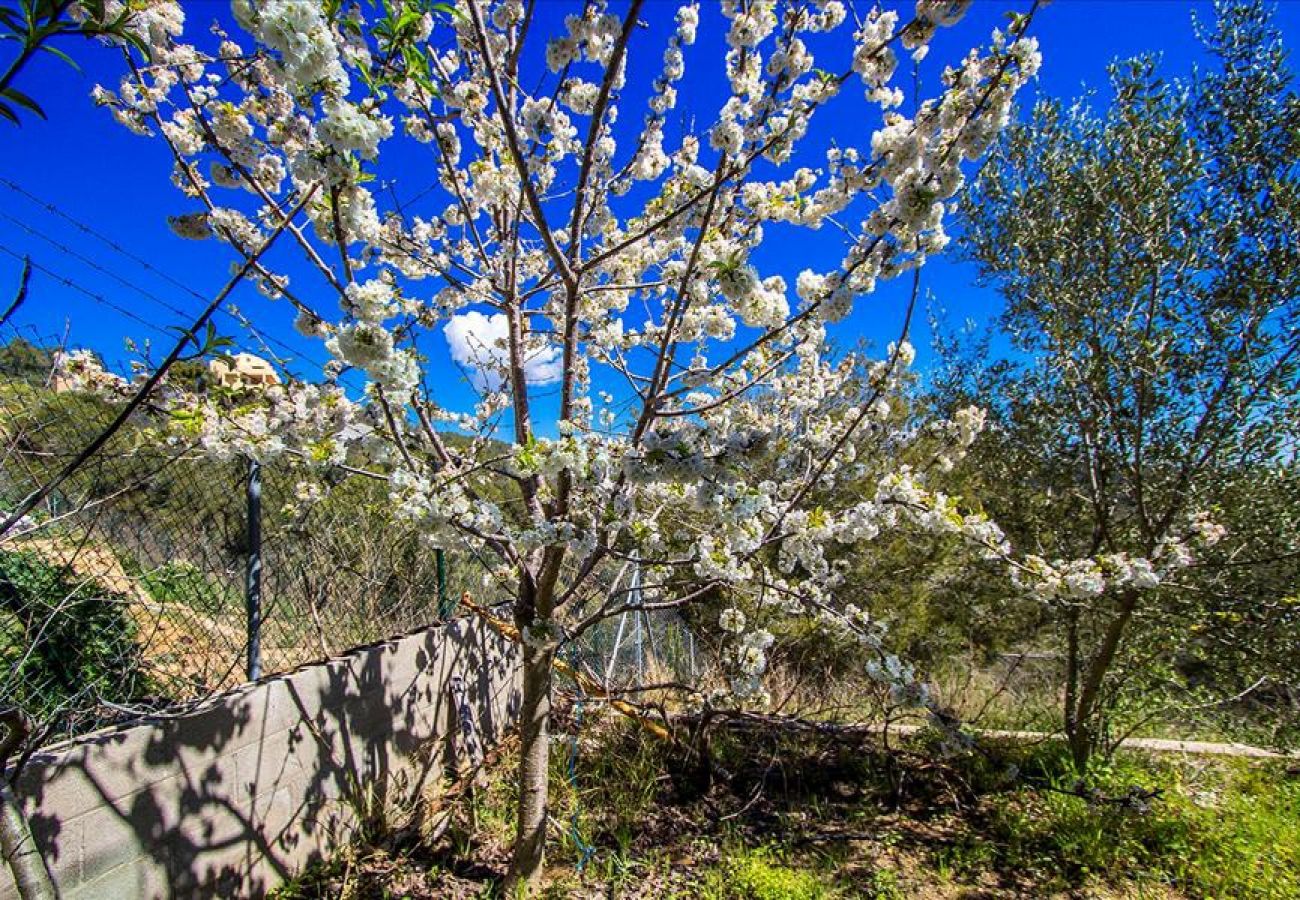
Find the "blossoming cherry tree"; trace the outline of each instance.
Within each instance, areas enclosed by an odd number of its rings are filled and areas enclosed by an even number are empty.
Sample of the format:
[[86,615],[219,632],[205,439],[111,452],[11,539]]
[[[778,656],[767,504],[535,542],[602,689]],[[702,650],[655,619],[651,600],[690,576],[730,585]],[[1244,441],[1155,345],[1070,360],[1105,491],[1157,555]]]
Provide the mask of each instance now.
[[[918,703],[927,700],[906,665],[883,651],[877,625],[838,590],[840,550],[912,527],[960,534],[989,556],[1008,552],[997,526],[925,486],[924,472],[901,467],[899,449],[920,438],[890,414],[901,376],[914,355],[905,334],[876,362],[831,355],[826,332],[883,282],[915,269],[946,246],[945,205],[963,187],[963,165],[981,156],[1009,119],[1013,97],[1040,65],[1028,12],[944,70],[933,96],[904,97],[899,61],[923,59],[937,30],[957,24],[971,0],[921,0],[905,13],[876,7],[858,18],[840,0],[726,1],[704,16],[695,5],[577,3],[549,35],[542,4],[461,0],[454,6],[394,0],[379,14],[334,0],[234,0],[235,33],[191,34],[180,3],[144,3],[133,19],[149,57],[124,49],[128,70],[116,89],[95,92],[125,126],[167,142],[175,162],[173,178],[189,207],[172,218],[178,235],[222,240],[244,259],[304,196],[306,217],[284,231],[314,275],[293,282],[261,258],[250,269],[267,296],[295,306],[299,330],[322,341],[332,360],[320,379],[287,383],[233,409],[184,392],[171,396],[209,451],[351,464],[387,481],[395,511],[420,523],[433,546],[471,542],[493,558],[524,640],[518,821],[510,884],[536,885],[545,844],[552,663],[562,644],[631,605],[630,594],[600,593],[599,573],[633,558],[644,567],[646,601],[665,608],[723,596],[721,673],[696,702],[761,705],[771,626],[799,616],[856,636],[876,654],[872,672]],[[426,368],[418,340],[445,329],[478,337],[475,407],[458,410]],[[691,48],[706,29],[725,40],[726,98],[683,123],[678,110]],[[762,271],[760,250],[773,236],[823,228],[842,249],[821,269]],[[977,410],[925,430],[941,466],[963,453],[983,422]],[[426,191],[426,213],[407,216],[374,176]],[[839,104],[850,110],[828,146],[809,127]],[[540,411],[537,380],[558,382],[557,408],[543,422]],[[398,145],[420,147],[425,165],[412,168],[407,146],[400,171],[384,163]],[[671,32],[654,47],[638,25],[669,16]],[[650,83],[643,109],[624,99],[629,81]],[[865,500],[835,489],[866,478],[877,486]],[[363,373],[363,395],[340,386],[342,371]]]

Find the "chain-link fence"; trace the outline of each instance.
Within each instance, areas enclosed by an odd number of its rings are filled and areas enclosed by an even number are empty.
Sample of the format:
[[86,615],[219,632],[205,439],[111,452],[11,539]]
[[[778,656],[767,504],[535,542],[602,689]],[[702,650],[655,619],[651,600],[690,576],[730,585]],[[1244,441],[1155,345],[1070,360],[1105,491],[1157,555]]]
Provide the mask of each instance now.
[[[694,634],[677,609],[656,607],[654,591],[642,589],[642,569],[634,562],[609,573],[596,572],[594,580],[605,586],[596,594],[611,608],[612,614],[596,622],[571,644],[568,654],[576,667],[611,691],[639,690],[649,686],[669,683],[688,684],[693,682],[706,665],[705,655],[697,648]],[[621,607],[633,607],[620,612]]]
[[[257,466],[242,458],[218,461],[169,436],[154,410],[139,412],[0,540],[0,709],[18,709],[39,728],[33,743],[43,743],[146,713],[173,708],[260,675],[283,671],[430,623],[447,614],[462,590],[482,591],[484,566],[464,550],[439,551],[390,515],[385,483],[338,469],[305,469],[284,461]],[[51,345],[11,333],[0,335],[0,519],[66,466],[116,415],[120,407],[84,391],[68,389],[53,374]]]
[[[488,607],[507,599],[489,578],[489,561],[466,547],[433,548],[415,527],[393,517],[386,482],[340,467],[320,469],[284,459],[260,464],[244,458],[217,460],[175,437],[157,411],[144,407],[0,540],[0,710],[20,710],[37,728],[32,747],[139,715],[166,711],[256,677],[278,673],[438,621],[450,614],[464,591]],[[0,332],[0,521],[64,468],[118,415],[122,405],[61,381],[55,373],[53,343],[10,331]],[[675,609],[634,609],[608,616],[580,636],[566,653],[581,672],[614,691],[693,680],[701,666],[693,634]],[[636,607],[657,599],[641,591],[639,566],[623,563],[591,574],[593,603]]]

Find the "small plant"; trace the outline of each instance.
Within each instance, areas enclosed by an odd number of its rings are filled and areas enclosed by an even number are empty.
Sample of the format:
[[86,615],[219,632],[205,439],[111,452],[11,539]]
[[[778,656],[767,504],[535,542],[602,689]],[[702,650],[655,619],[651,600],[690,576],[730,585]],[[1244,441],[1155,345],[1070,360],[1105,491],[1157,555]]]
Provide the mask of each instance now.
[[707,874],[701,889],[701,896],[723,900],[822,900],[835,896],[816,874],[784,865],[775,850],[769,846],[743,850],[726,856],[720,866]]
[[230,590],[229,586],[206,574],[191,562],[183,561],[169,562],[140,574],[141,585],[154,600],[161,604],[181,604],[200,611],[215,613],[241,609],[242,599]]
[[897,872],[891,869],[878,869],[871,876],[871,897],[875,900],[903,900],[906,896],[901,885]]

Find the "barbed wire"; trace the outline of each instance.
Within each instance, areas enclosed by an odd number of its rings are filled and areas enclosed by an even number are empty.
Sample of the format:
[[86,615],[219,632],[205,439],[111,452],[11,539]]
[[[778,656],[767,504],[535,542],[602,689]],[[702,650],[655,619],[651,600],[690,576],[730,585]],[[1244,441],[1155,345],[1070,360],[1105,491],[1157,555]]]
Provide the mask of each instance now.
[[[467,540],[444,547],[446,566],[439,565],[420,526],[396,517],[384,482],[340,467],[323,469],[288,458],[261,463],[262,499],[256,510],[248,501],[249,462],[242,458],[216,459],[184,441],[159,440],[154,414],[144,409],[0,542],[0,706],[16,707],[39,724],[34,740],[45,743],[144,715],[167,714],[245,681],[253,636],[256,632],[261,674],[272,675],[431,624],[456,607],[447,601],[467,593],[488,608],[512,601],[513,593],[498,562]],[[58,342],[6,324],[0,333],[0,510],[8,508],[60,471],[117,412],[116,405],[50,375]],[[569,650],[584,670],[619,685],[647,683],[661,673],[694,670],[694,643],[679,616],[629,613],[594,628]],[[255,555],[261,570],[261,615],[249,616],[246,578]]]
[[[0,217],[10,222],[34,237],[45,242],[58,251],[80,262],[84,265],[114,280],[143,297],[180,317],[189,315],[186,311],[150,292],[112,270],[36,228],[29,223],[20,220],[8,213],[0,209]],[[196,292],[190,291],[191,295],[202,297]]]
[[28,254],[22,254],[5,245],[0,245],[0,250],[20,261],[28,261],[33,269],[41,272],[68,288],[72,289],[130,319],[145,327],[165,336],[172,336],[162,327],[117,304],[102,294],[87,288],[78,281],[65,275],[34,259]]
[[[183,291],[190,296],[206,302],[208,298],[192,286],[159,268],[97,229],[54,204],[43,199],[10,179],[0,176],[0,185],[47,212],[60,218],[81,232],[93,238],[139,267]],[[183,317],[189,314],[145,288],[43,232],[32,225],[1,211],[0,215],[34,236],[93,269],[111,278],[172,313]],[[267,346],[272,343],[291,356],[305,360],[320,368],[326,365],[321,360],[279,339],[256,328],[248,318],[232,307],[223,306],[220,311],[248,331],[284,369],[286,362]]]
[[[179,323],[193,318],[193,313],[189,313],[123,276],[25,222],[19,220],[7,213],[0,211],[0,217],[9,221],[33,236],[91,269],[112,279],[178,317]],[[261,343],[263,351],[273,358],[283,369],[285,361],[272,351],[260,333],[255,330],[245,317],[235,314],[223,307],[217,311],[233,318],[247,329]],[[188,290],[190,294],[202,300],[206,299],[198,291]],[[280,345],[288,350],[287,345]]]

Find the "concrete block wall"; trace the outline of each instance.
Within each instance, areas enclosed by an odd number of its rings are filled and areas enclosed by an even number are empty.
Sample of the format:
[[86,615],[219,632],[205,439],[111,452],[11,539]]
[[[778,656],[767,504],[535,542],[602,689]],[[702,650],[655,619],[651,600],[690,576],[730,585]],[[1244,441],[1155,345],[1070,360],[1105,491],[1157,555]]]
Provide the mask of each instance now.
[[[20,777],[15,790],[63,900],[195,897],[259,897],[316,859],[326,858],[347,842],[366,809],[399,809],[431,789],[464,752],[451,681],[456,678],[482,745],[490,746],[516,718],[519,704],[517,648],[476,621],[457,620],[233,690],[181,715],[98,732],[34,755]],[[0,868],[0,900],[17,897],[6,865]]]

